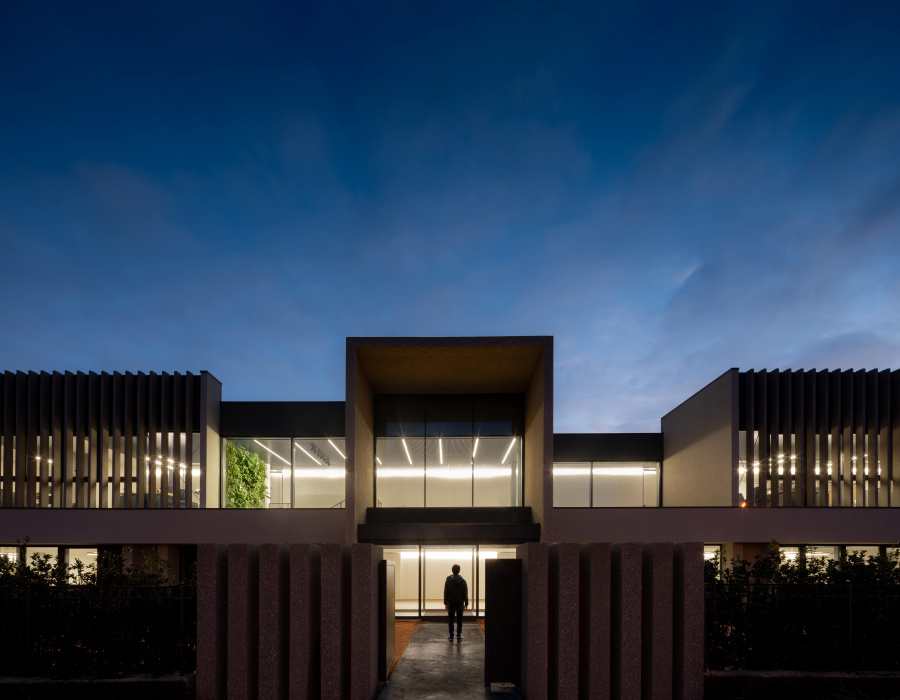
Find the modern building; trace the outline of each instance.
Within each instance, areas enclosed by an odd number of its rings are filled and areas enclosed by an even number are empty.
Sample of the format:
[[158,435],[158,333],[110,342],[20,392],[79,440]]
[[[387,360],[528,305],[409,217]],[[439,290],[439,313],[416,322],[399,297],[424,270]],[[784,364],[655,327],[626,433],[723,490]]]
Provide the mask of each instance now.
[[326,402],[223,402],[222,384],[210,373],[90,373],[6,372],[0,379],[0,552],[18,558],[38,551],[89,562],[103,547],[158,548],[176,573],[184,572],[202,543],[375,543],[396,566],[398,615],[442,614],[441,585],[451,563],[459,563],[476,592],[472,614],[482,614],[485,559],[515,557],[515,546],[526,542],[705,542],[708,554],[752,556],[776,539],[789,553],[836,557],[844,547],[876,552],[900,541],[900,383],[900,371],[729,370],[661,418],[660,433],[632,434],[554,434],[553,340],[550,336],[491,338],[347,338],[345,400]]

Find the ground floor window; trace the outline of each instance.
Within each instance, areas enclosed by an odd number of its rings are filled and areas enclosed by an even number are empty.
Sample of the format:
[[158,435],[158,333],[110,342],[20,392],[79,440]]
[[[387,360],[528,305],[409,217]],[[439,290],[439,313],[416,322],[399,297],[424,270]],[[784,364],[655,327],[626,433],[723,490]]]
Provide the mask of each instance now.
[[515,547],[484,545],[447,545],[443,546],[409,546],[384,549],[384,558],[395,563],[395,608],[397,617],[442,616],[446,614],[443,604],[443,593],[444,583],[454,564],[460,565],[460,574],[467,581],[470,601],[466,616],[483,617],[485,612],[485,601],[484,588],[486,559],[515,558]]

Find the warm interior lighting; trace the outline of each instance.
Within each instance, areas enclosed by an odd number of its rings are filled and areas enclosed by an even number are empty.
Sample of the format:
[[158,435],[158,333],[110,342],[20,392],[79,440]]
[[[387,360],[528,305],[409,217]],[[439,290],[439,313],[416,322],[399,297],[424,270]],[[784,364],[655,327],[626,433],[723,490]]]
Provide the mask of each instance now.
[[475,478],[507,477],[511,476],[512,472],[512,468],[494,467],[476,467],[474,470]]
[[383,464],[379,457],[376,456],[376,460],[379,465]]
[[585,476],[590,475],[591,472],[590,467],[553,467],[553,476]]
[[595,467],[593,472],[595,476],[643,476],[643,467]]
[[343,459],[346,459],[345,455],[344,455],[334,442],[330,439],[328,439],[329,444],[333,445],[332,446],[338,453]]
[[401,438],[402,443],[408,459],[410,465],[414,464],[413,463],[406,443],[405,442],[405,438]]
[[293,444],[295,448],[300,450],[316,463],[317,465],[321,465],[321,462],[308,452],[301,446],[296,444]]
[[291,463],[263,444],[256,439],[254,439],[254,443],[255,442],[276,457],[282,461],[290,466]]
[[501,459],[501,464],[504,464],[512,449],[516,441],[516,438],[514,437],[511,442],[502,460]]
[[300,468],[295,471],[295,476],[298,478],[320,478],[333,479],[344,478],[346,475],[346,470],[339,468],[325,468],[321,469],[305,468]]
[[479,442],[479,438],[476,437],[473,449],[473,458],[474,458],[477,451],[478,444]]
[[376,477],[416,477],[420,478],[424,477],[424,469],[420,468],[410,468],[403,467],[399,468],[384,468],[376,470]]
[[441,465],[443,465],[442,441],[439,437],[439,460]]

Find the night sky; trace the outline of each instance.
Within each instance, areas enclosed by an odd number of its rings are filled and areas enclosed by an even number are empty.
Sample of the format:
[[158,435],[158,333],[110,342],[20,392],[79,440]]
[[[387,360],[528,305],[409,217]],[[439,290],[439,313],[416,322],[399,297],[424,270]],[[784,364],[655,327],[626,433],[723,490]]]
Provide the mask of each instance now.
[[0,370],[210,371],[223,382],[225,400],[343,400],[345,336],[466,335],[554,335],[557,432],[659,430],[659,417],[729,368],[900,368],[900,2],[862,2],[395,3],[47,2],[25,0],[0,3]]

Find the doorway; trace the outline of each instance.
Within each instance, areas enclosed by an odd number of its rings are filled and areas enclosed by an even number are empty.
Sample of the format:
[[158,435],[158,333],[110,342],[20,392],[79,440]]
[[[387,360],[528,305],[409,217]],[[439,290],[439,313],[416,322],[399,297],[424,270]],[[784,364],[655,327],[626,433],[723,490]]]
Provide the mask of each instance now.
[[460,573],[468,583],[470,604],[465,616],[483,618],[485,610],[485,561],[492,559],[515,559],[515,547],[506,545],[415,545],[384,548],[384,559],[395,562],[396,572],[396,598],[395,609],[397,618],[418,618],[441,617],[446,615],[443,604],[443,588],[446,577],[450,575],[453,564],[460,565]]

